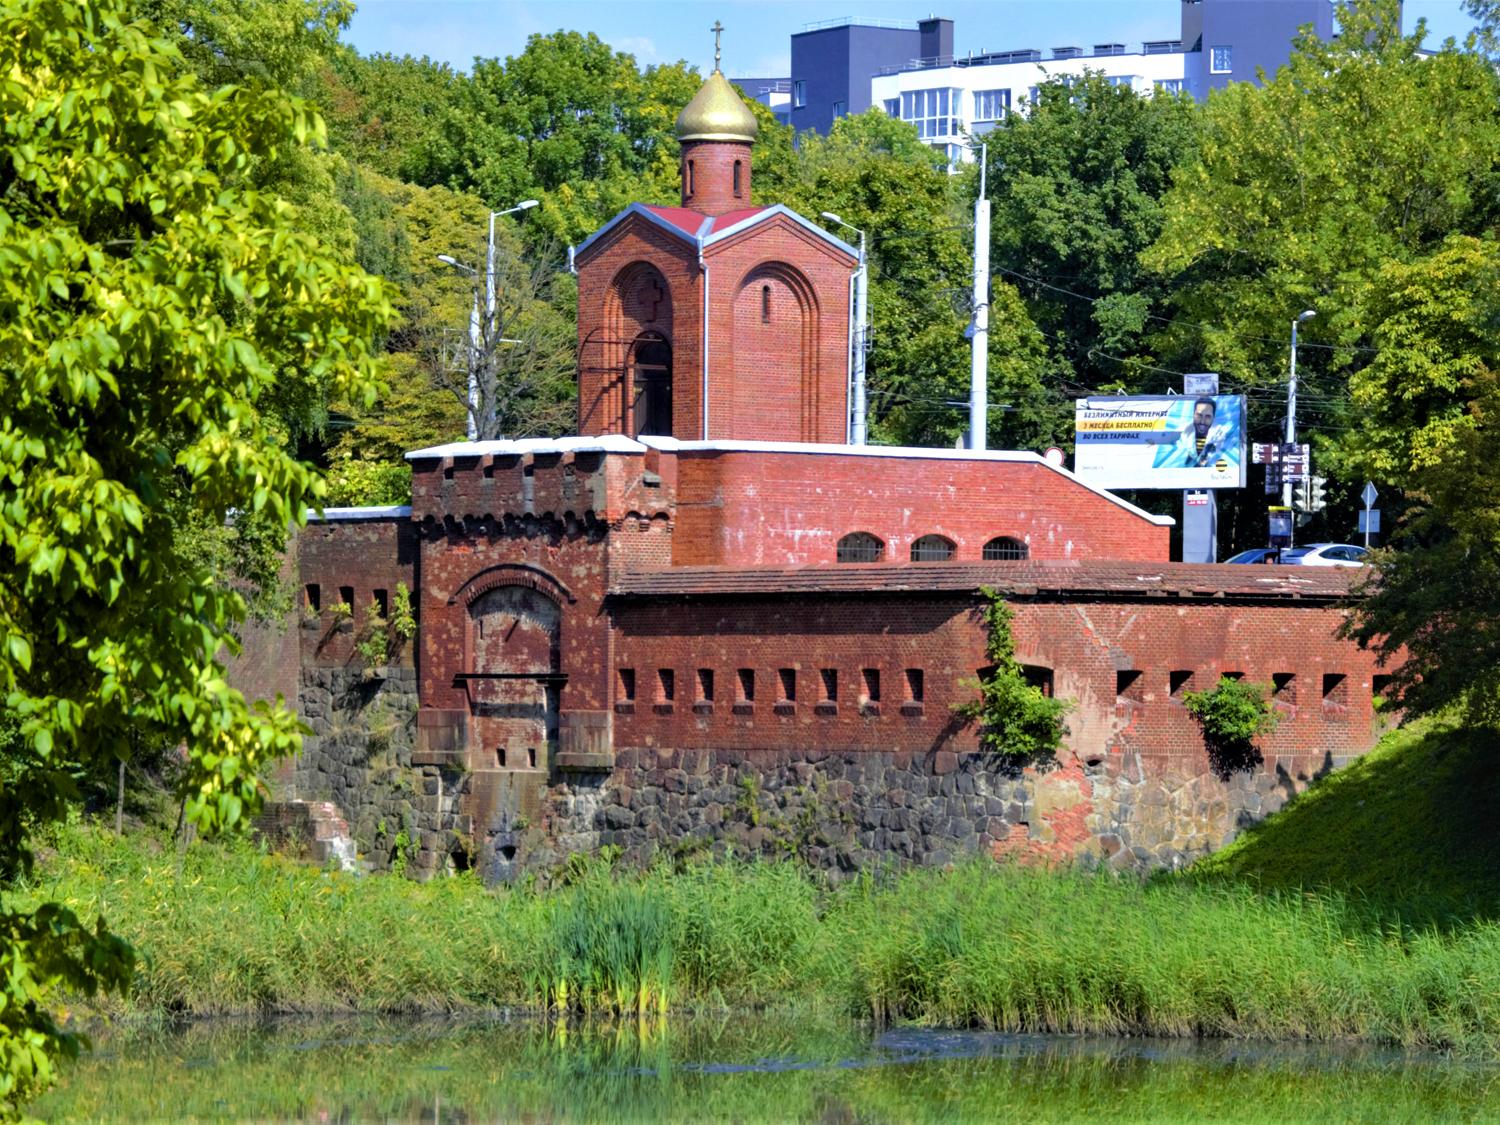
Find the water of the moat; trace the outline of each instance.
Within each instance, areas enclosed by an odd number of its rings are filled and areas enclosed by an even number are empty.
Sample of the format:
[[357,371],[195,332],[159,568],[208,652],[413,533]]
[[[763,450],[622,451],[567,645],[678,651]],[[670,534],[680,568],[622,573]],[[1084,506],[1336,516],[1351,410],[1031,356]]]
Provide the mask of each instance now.
[[1217,1041],[1091,1039],[918,1029],[878,1029],[826,1018],[726,1015],[662,1021],[560,1025],[536,1020],[417,1022],[361,1018],[273,1023],[207,1022],[173,1030],[107,1031],[96,1036],[96,1052],[68,1069],[61,1087],[31,1109],[44,1119],[59,1121],[183,1121],[472,1123],[481,1122],[804,1122],[832,1125],[885,1122],[1268,1122],[1500,1122],[1500,1065],[1380,1049]]

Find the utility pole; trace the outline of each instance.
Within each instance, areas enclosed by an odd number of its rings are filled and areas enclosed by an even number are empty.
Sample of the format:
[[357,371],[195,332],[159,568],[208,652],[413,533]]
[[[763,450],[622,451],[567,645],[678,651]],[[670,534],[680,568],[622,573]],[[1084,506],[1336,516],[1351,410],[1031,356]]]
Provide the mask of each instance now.
[[865,231],[846,222],[837,214],[824,211],[823,217],[858,233],[860,237],[858,267],[854,276],[854,327],[852,343],[849,434],[851,445],[861,446],[867,444],[866,359],[868,349],[868,317],[867,288],[868,268]]
[[[1292,321],[1292,335],[1290,351],[1290,370],[1287,415],[1285,430],[1285,443],[1289,446],[1296,442],[1297,344],[1299,326],[1304,321],[1314,317],[1316,312],[1308,309]],[[1292,507],[1292,482],[1284,477],[1282,487],[1283,492],[1282,501],[1283,506],[1288,508]]]
[[970,405],[970,450],[986,450],[988,413],[987,394],[987,352],[990,270],[990,203],[986,196],[987,144],[981,144],[979,197],[975,206],[975,232]]

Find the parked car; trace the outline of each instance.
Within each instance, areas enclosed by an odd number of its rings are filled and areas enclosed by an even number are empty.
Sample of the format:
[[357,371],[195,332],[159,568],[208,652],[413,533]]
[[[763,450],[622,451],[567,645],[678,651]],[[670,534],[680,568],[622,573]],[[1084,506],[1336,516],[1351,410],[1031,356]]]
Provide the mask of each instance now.
[[1370,552],[1366,548],[1356,545],[1329,543],[1320,543],[1286,549],[1281,554],[1281,562],[1286,565],[1356,567],[1367,565]]
[[1277,550],[1269,548],[1259,548],[1240,552],[1224,561],[1231,564],[1261,564],[1269,562],[1274,563]]

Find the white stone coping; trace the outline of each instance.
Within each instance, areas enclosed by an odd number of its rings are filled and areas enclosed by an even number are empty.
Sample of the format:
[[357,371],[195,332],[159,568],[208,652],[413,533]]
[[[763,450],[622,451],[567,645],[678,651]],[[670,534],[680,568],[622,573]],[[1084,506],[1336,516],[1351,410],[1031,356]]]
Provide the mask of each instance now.
[[595,437],[542,438],[501,441],[452,443],[406,453],[407,460],[452,457],[502,456],[574,452],[643,453],[649,448],[672,453],[713,452],[744,452],[942,460],[1003,462],[1033,464],[1057,474],[1154,525],[1168,527],[1176,525],[1173,517],[1148,513],[1111,492],[1085,480],[1066,469],[1049,464],[1042,456],[1029,451],[948,449],[937,447],[911,447],[755,441],[683,441],[669,437],[649,435],[635,440],[622,435],[603,435]]
[[410,505],[383,505],[385,506],[323,507],[321,517],[316,509],[308,508],[307,517],[309,521],[366,520],[397,518],[410,518],[412,510]]

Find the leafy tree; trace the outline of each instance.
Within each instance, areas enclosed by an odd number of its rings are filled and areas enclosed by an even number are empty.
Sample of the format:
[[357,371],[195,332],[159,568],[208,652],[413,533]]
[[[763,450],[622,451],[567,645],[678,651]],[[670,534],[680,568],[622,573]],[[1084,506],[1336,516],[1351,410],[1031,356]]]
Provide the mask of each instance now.
[[1226,780],[1235,772],[1253,769],[1262,763],[1263,757],[1255,743],[1257,738],[1274,730],[1281,715],[1267,703],[1268,690],[1267,685],[1222,676],[1214,687],[1202,692],[1183,692],[1184,708],[1200,725],[1211,764],[1220,777]]
[[334,148],[352,162],[397,179],[425,187],[463,182],[459,151],[463,121],[457,115],[460,91],[468,79],[446,65],[429,59],[383,55],[363,56],[343,45],[331,52],[321,76],[320,102],[326,107],[330,140]]
[[[256,770],[300,744],[295,715],[248,703],[227,685],[215,657],[245,613],[244,599],[180,550],[181,502],[208,523],[222,524],[230,511],[264,514],[282,526],[300,519],[321,488],[312,471],[291,458],[262,406],[286,378],[330,386],[353,400],[372,392],[369,341],[390,315],[379,281],[331,258],[278,199],[246,184],[250,166],[321,137],[321,123],[301,103],[265,86],[203,90],[172,43],[130,19],[123,1],[12,0],[0,8],[0,179],[0,350],[7,375],[0,386],[0,684],[19,724],[25,754],[0,777],[0,853],[30,867],[29,835],[38,825],[61,818],[76,795],[68,764],[98,765],[127,754],[133,736],[186,748],[181,790],[188,818],[207,831],[235,826],[260,801]],[[0,956],[8,967],[0,991],[0,1114],[11,1115],[50,1080],[56,1057],[76,1052],[81,1039],[58,1028],[47,1008],[59,988],[85,994],[128,987],[133,954],[100,920],[89,928],[61,904],[49,903],[32,912],[0,910]]]
[[1072,702],[1046,696],[1041,689],[1027,682],[1023,667],[1016,658],[1012,628],[1014,613],[997,590],[982,588],[985,603],[981,610],[987,626],[986,656],[993,664],[967,685],[978,689],[979,699],[953,708],[961,720],[980,723],[980,747],[996,753],[1016,767],[1051,758],[1060,745],[1064,730],[1064,717],[1072,708]]
[[1456,708],[1474,725],[1500,726],[1500,512],[1500,386],[1492,370],[1481,370],[1465,382],[1471,400],[1467,424],[1449,429],[1445,443],[1409,476],[1409,498],[1413,507],[1397,539],[1400,549],[1376,552],[1376,575],[1353,606],[1345,632],[1388,662],[1393,676],[1388,698],[1410,718]]
[[[829,210],[866,233],[870,265],[869,302],[873,342],[867,365],[872,438],[880,442],[951,445],[966,427],[970,344],[964,333],[972,317],[972,234],[947,169],[912,126],[873,108],[863,114],[839,119],[825,138],[807,133],[798,139],[798,150],[783,154],[772,146],[766,176],[756,163],[754,188],[759,202],[780,202],[810,217]],[[993,288],[991,310],[991,399],[1013,408],[992,414],[989,437],[992,444],[1029,445],[1052,440],[1058,418],[1046,407],[1044,344],[1012,287],[1002,281]],[[829,230],[857,241],[848,231],[828,221]]]
[[[1261,87],[1239,82],[1211,95],[1202,114],[1195,159],[1173,172],[1161,237],[1141,258],[1170,287],[1174,321],[1153,344],[1163,367],[1220,371],[1228,387],[1249,393],[1253,440],[1274,440],[1283,417],[1290,319],[1306,308],[1319,314],[1304,326],[1299,359],[1299,429],[1319,446],[1318,458],[1340,476],[1362,457],[1350,380],[1377,354],[1371,303],[1381,271],[1433,254],[1451,234],[1480,234],[1492,226],[1500,194],[1500,102],[1495,71],[1482,56],[1450,46],[1427,57],[1419,51],[1426,25],[1401,36],[1395,2],[1374,0],[1337,8],[1342,34],[1330,44],[1301,34],[1287,63]],[[1264,514],[1249,491],[1237,495],[1229,524],[1263,536]],[[1323,517],[1351,521],[1360,479],[1335,481],[1335,503]]]
[[988,145],[987,192],[992,204],[991,264],[997,276],[1016,285],[1074,391],[1086,392],[1121,382],[1138,391],[1162,391],[1147,338],[1155,331],[1167,294],[1165,283],[1142,270],[1137,258],[1162,233],[1163,203],[1173,169],[1191,161],[1199,113],[1189,97],[1158,93],[1145,97],[1094,72],[1080,80],[1041,83],[1027,113],[1013,113],[981,139]]

